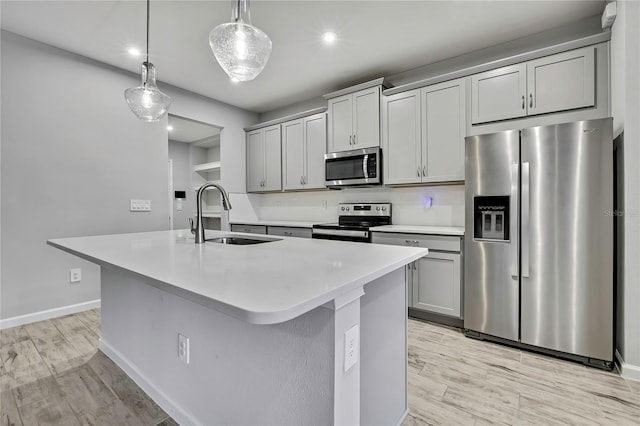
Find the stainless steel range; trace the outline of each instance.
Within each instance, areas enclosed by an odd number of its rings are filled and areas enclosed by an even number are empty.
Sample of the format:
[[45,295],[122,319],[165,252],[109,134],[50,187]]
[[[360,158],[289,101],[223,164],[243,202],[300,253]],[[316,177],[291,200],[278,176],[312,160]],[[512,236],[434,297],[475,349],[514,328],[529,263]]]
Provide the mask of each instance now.
[[340,203],[338,207],[339,216],[338,223],[320,224],[314,225],[312,231],[312,238],[317,239],[324,239],[361,242],[371,242],[371,235],[370,228],[377,226],[387,225],[391,224],[391,203]]

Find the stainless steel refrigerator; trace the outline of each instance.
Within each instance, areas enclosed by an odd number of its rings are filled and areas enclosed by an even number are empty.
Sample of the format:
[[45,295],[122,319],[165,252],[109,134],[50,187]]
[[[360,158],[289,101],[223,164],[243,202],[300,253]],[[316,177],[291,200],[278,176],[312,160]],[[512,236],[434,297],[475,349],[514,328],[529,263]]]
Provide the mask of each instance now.
[[468,336],[498,340],[506,340],[604,368],[612,368],[613,351],[613,163],[612,118],[509,131],[466,138],[466,174],[465,191],[466,211],[464,325]]

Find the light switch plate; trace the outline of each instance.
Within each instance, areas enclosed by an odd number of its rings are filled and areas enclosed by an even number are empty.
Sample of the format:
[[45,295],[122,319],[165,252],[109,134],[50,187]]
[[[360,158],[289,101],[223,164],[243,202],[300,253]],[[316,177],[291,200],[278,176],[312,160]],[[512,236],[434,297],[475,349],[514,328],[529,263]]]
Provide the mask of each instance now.
[[151,211],[151,204],[150,200],[131,199],[130,202],[130,211],[133,212],[142,212]]
[[350,369],[355,365],[356,365],[359,359],[359,325],[357,324],[345,332],[345,350],[344,371],[346,372]]

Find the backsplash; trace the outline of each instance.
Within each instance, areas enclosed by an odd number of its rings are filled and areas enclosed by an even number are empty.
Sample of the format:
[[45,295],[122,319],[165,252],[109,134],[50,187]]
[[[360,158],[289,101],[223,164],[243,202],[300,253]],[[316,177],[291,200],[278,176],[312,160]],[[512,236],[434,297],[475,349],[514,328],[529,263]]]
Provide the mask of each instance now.
[[378,188],[349,188],[338,190],[260,194],[232,194],[233,208],[230,212],[230,221],[235,222],[248,221],[257,219],[266,220],[333,222],[337,220],[337,204],[347,202],[391,202],[393,206],[392,219],[394,224],[448,226],[464,226],[464,185],[444,185],[395,188],[382,187]]

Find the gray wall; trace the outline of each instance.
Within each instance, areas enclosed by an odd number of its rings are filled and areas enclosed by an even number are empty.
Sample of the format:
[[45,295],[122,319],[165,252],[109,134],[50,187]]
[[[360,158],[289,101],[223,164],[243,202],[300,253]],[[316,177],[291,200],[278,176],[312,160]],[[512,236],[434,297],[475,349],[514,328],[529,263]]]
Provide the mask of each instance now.
[[638,119],[640,115],[640,76],[637,72],[640,68],[640,29],[637,24],[640,20],[640,3],[635,1],[617,1],[618,16],[612,29],[611,52],[612,86],[612,111],[616,134],[623,133],[618,142],[618,179],[622,181],[622,186],[618,189],[620,215],[617,219],[619,232],[618,251],[618,293],[624,297],[619,297],[617,349],[624,362],[623,375],[633,376],[640,381],[640,291],[640,265],[637,260],[640,252],[640,179],[640,126]]
[[[1,67],[1,141],[1,243],[0,320],[101,298],[99,267],[45,245],[46,240],[52,238],[168,229],[168,185],[167,166],[168,152],[166,118],[158,123],[144,123],[137,119],[127,107],[123,95],[124,89],[140,84],[138,76],[2,30],[1,39],[2,60]],[[230,187],[243,193],[245,185],[244,127],[257,121],[256,115],[177,88],[160,85],[172,98],[171,113],[226,127],[223,133],[223,158],[232,165],[226,172]],[[129,213],[129,202],[131,198],[151,200],[152,211],[147,213]],[[82,267],[83,278],[80,284],[69,284],[69,268]]]
[[170,140],[168,146],[168,157],[173,160],[173,191],[185,191],[186,195],[186,199],[182,201],[182,211],[177,211],[177,202],[174,197],[172,203],[173,213],[173,225],[174,229],[183,229],[188,228],[188,220],[193,214],[195,199],[195,193],[192,189],[190,179],[191,175],[190,152],[190,148],[189,144]]

